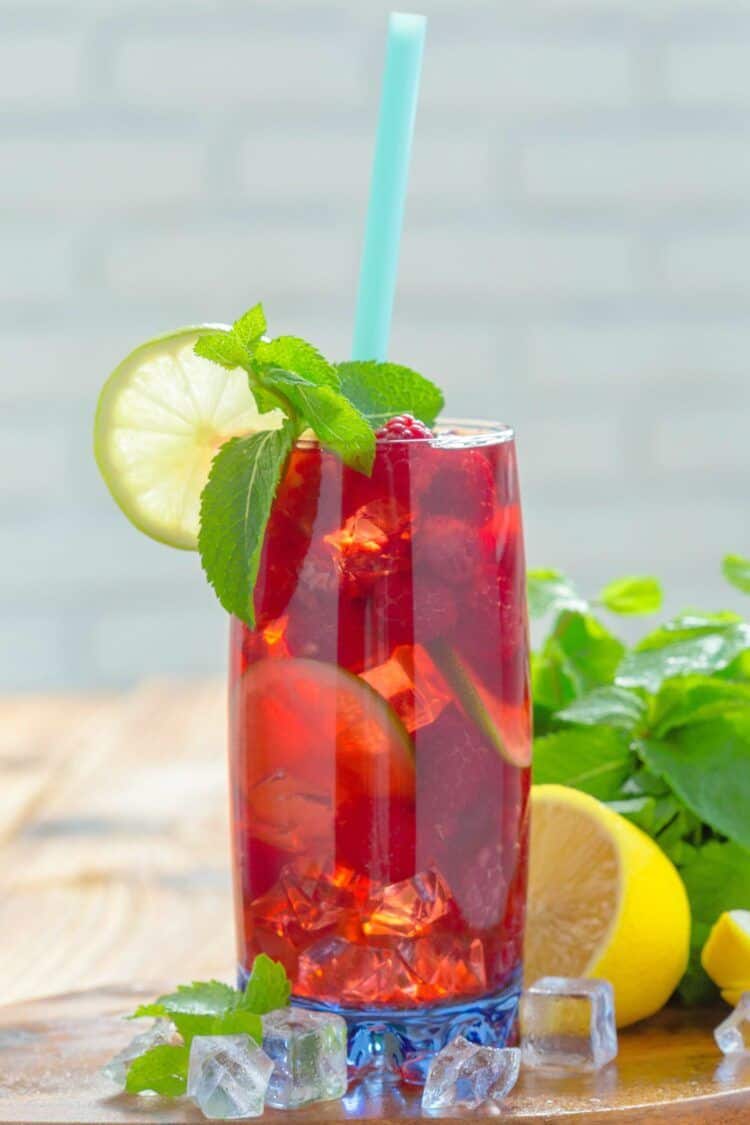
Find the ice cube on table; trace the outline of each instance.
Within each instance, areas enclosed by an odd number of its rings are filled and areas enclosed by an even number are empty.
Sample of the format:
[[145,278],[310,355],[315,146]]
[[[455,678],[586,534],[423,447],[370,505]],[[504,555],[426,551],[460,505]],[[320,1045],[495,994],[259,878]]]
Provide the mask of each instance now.
[[598,1070],[616,1057],[618,1048],[612,984],[606,980],[554,977],[543,977],[524,992],[521,999],[520,1014],[522,1059],[526,1067],[591,1071]]
[[252,1038],[245,1034],[216,1036],[196,1036],[192,1041],[189,1059],[187,1093],[197,1104],[208,1119],[224,1120],[259,1116],[263,1113],[265,1097],[274,1064]]
[[102,1067],[102,1073],[123,1090],[126,1082],[128,1068],[131,1062],[155,1046],[173,1043],[177,1041],[175,1030],[169,1020],[163,1019],[158,1019],[146,1030],[136,1035],[132,1041]]
[[334,1014],[311,1011],[297,1006],[273,1011],[263,1016],[263,1050],[275,1064],[266,1096],[267,1104],[279,1108],[293,1108],[312,1101],[337,1099],[343,1096],[347,1087],[347,1028],[343,1018]]
[[498,1048],[476,1045],[459,1036],[435,1056],[430,1065],[422,1097],[422,1108],[427,1111],[455,1108],[474,1109],[485,1103],[496,1103],[502,1100],[517,1082],[520,1065],[520,1050],[516,1048]]
[[745,991],[741,996],[736,1006],[729,1016],[714,1029],[714,1038],[721,1051],[726,1055],[750,1053],[750,991]]

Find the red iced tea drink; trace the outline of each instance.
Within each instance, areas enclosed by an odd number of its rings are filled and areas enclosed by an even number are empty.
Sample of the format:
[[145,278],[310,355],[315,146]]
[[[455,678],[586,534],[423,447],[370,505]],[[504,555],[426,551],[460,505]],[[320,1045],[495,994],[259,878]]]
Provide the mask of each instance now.
[[[361,476],[312,442],[295,449],[272,509],[255,594],[257,629],[232,622],[230,703],[234,857],[240,963],[248,967],[260,951],[284,962],[298,1000],[343,1009],[353,1023],[395,1027],[403,1057],[426,1050],[466,1027],[480,1039],[497,1041],[507,1033],[519,980],[525,894],[530,745],[531,741],[523,545],[514,445],[510,430],[478,427],[444,430],[437,439],[379,440],[372,477]],[[426,1012],[470,1012],[470,1023],[446,1019],[447,1033],[425,1038],[408,1020]]]

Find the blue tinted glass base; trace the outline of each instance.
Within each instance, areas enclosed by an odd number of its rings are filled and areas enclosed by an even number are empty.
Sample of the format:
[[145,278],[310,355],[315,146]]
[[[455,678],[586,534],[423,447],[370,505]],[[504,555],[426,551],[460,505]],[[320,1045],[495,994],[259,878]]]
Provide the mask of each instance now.
[[[415,1010],[374,1009],[362,1010],[317,1003],[292,997],[293,1003],[315,1010],[335,1012],[347,1020],[349,1035],[348,1062],[354,1068],[374,1068],[394,1072],[407,1082],[423,1085],[432,1056],[461,1034],[474,1043],[501,1047],[506,1045],[514,1030],[521,987],[521,972],[520,967],[500,994],[457,1005],[447,1005]],[[243,986],[248,974],[240,969],[240,981]]]

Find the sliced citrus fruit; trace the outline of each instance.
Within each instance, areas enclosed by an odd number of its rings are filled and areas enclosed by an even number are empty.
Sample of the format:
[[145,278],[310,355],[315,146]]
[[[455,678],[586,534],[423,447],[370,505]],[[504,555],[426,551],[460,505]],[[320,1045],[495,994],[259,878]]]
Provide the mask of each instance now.
[[529,892],[525,947],[525,979],[529,984],[546,975],[608,979],[614,987],[617,1024],[622,1027],[654,1013],[668,1000],[687,966],[690,928],[690,915],[686,892],[677,871],[658,845],[630,822],[587,794],[559,785],[532,786]]
[[465,714],[475,722],[491,746],[505,759],[512,764],[521,767],[530,766],[532,753],[530,719],[527,709],[517,705],[506,704],[496,698],[481,682],[455,650],[445,643],[437,642],[431,647],[432,655]]
[[727,988],[721,990],[721,994],[722,998],[725,1002],[733,1007],[737,1006],[744,994],[750,995],[750,980],[746,983]]
[[171,546],[187,549],[197,548],[200,499],[216,449],[230,437],[280,426],[283,418],[279,410],[260,415],[243,370],[229,371],[194,354],[193,347],[200,334],[216,330],[216,326],[185,328],[145,343],[130,354],[115,370],[102,388],[96,413],[94,443],[97,462],[112,495],[130,521],[148,535]]
[[713,927],[701,953],[701,962],[708,975],[720,989],[737,991],[738,982],[750,981],[750,911],[739,909],[722,913]]
[[411,739],[399,718],[386,700],[360,678],[332,664],[301,658],[285,660],[262,660],[248,668],[236,688],[232,706],[233,744],[237,746],[239,776],[251,814],[251,830],[269,843],[294,851],[316,846],[333,825],[332,805],[360,794],[380,796],[389,799],[410,799],[414,792],[414,765]]

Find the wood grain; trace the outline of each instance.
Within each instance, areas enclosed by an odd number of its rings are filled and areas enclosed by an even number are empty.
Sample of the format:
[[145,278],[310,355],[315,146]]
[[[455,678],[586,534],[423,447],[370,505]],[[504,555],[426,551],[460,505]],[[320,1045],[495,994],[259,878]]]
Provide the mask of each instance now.
[[123,697],[91,699],[31,698],[0,701],[0,1002],[117,981],[186,979],[216,975],[231,976],[234,959],[226,813],[227,809],[224,685],[150,683]]

